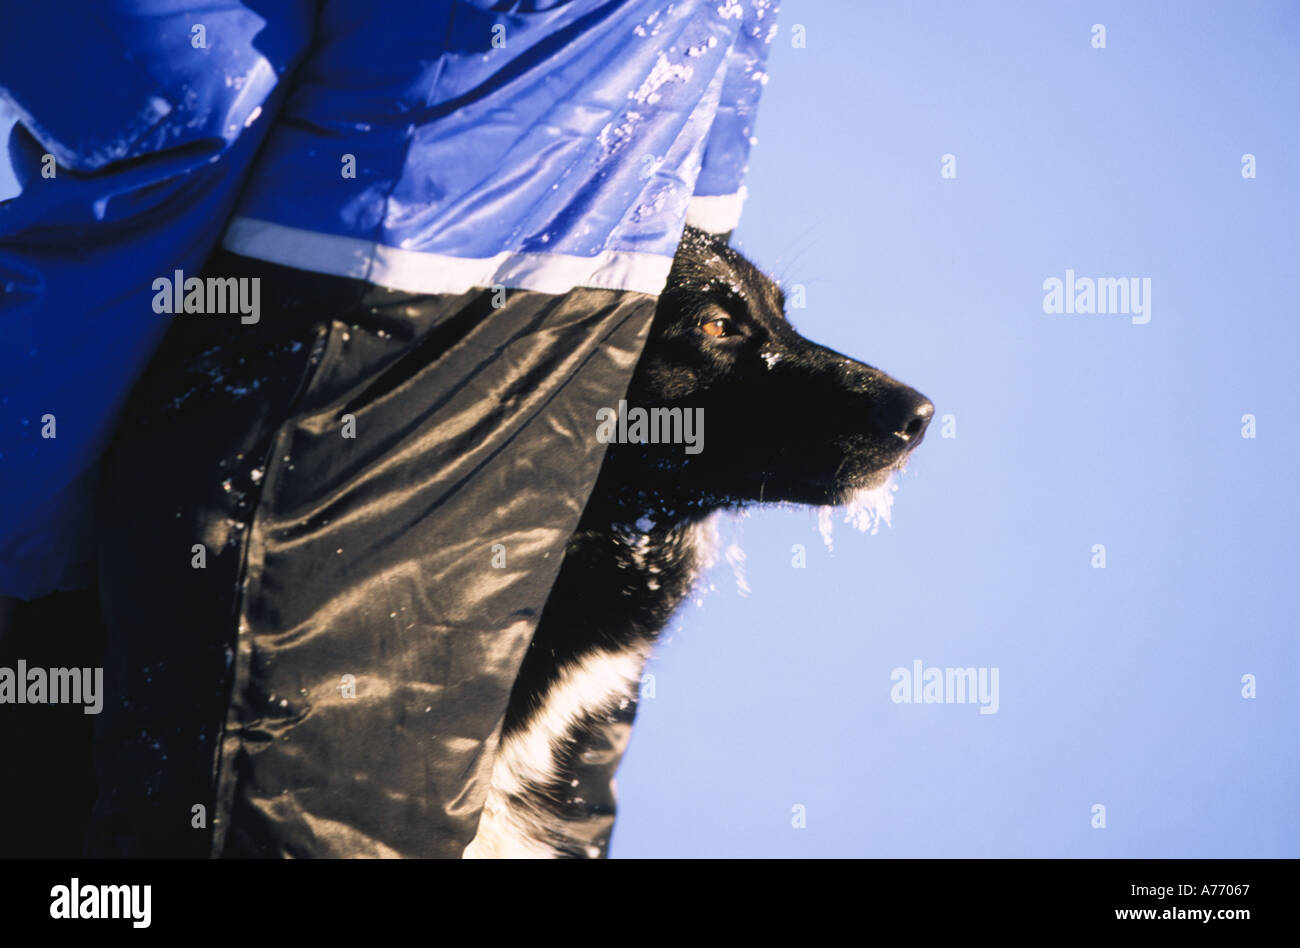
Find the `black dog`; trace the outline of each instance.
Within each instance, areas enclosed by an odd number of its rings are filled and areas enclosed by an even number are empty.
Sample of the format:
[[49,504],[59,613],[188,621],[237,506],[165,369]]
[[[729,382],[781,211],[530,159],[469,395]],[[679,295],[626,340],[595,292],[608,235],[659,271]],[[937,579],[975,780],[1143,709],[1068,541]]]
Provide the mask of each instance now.
[[781,289],[719,238],[688,228],[679,249],[626,401],[632,407],[702,410],[708,437],[700,453],[687,453],[680,444],[611,444],[594,490],[565,558],[510,699],[487,805],[469,856],[603,856],[613,822],[612,777],[627,739],[644,663],[656,638],[691,589],[706,556],[699,527],[715,511],[764,501],[836,506],[885,483],[922,439],[934,408],[926,398],[883,373],[804,339],[786,320]]

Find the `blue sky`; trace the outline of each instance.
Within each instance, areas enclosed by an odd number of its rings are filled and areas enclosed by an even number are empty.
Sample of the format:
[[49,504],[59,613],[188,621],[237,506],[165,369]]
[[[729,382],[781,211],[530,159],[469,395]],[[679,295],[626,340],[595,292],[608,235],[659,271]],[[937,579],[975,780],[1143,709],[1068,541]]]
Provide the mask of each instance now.
[[[1296,601],[1300,244],[1300,10],[1294,3],[870,3],[785,0],[758,123],[740,245],[765,267],[807,290],[807,308],[790,313],[802,332],[922,389],[956,425],[956,438],[941,438],[937,419],[896,492],[891,525],[870,536],[837,524],[830,553],[807,510],[757,510],[738,526],[751,593],[742,597],[725,562],[710,577],[715,589],[683,612],[653,665],[655,696],[644,700],[620,777],[613,856],[1300,857],[1300,645]],[[920,659],[926,666],[999,668],[1000,709],[982,716],[974,704],[893,704],[890,672]],[[1150,278],[1152,319],[1043,313],[1044,279],[1077,276]],[[942,155],[956,156],[956,178],[940,177]],[[1106,26],[1106,49],[1092,48],[1092,24]],[[1257,438],[1242,438],[1242,415],[1256,416]],[[792,568],[792,545],[806,546],[807,568]],[[1105,544],[1106,568],[1092,568],[1093,544]],[[1245,153],[1256,156],[1257,178],[1242,178]],[[791,47],[793,25],[805,26],[806,48]],[[1106,828],[1092,828],[1094,804],[1105,805]],[[1242,697],[1245,674],[1256,675],[1257,697]],[[792,827],[793,806],[804,807],[806,828]]]

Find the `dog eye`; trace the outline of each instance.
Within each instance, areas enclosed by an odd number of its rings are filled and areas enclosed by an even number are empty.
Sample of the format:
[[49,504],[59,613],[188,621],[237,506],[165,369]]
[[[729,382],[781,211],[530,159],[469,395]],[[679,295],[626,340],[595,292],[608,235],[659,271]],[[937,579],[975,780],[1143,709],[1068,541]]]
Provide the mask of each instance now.
[[699,328],[707,335],[714,337],[721,337],[734,334],[730,319],[726,317],[715,317],[707,321],[701,323]]

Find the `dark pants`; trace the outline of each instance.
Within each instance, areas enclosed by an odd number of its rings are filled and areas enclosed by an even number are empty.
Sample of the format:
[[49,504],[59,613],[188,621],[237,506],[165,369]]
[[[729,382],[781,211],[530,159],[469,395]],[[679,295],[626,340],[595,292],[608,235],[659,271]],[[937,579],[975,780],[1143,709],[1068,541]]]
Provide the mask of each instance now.
[[237,315],[181,315],[133,395],[105,464],[99,533],[100,581],[105,630],[105,705],[94,734],[97,795],[86,852],[104,856],[458,856],[475,834],[509,692],[603,457],[595,436],[597,408],[615,404],[625,390],[655,308],[653,296],[582,288],[560,295],[510,290],[503,301],[489,289],[453,296],[414,295],[219,254],[207,272],[261,278],[261,321],[244,326]]

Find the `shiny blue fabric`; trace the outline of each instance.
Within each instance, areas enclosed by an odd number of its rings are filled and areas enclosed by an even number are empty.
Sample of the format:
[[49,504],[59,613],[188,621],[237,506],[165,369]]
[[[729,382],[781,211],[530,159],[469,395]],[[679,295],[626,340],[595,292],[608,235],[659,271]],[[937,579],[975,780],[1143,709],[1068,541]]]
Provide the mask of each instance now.
[[[732,194],[741,184],[775,11],[769,0],[513,0],[110,0],[72,5],[20,4],[8,13],[0,39],[0,105],[19,116],[7,150],[22,192],[0,206],[0,451],[0,594],[28,598],[86,582],[93,468],[124,398],[173,317],[153,313],[151,281],[179,269],[195,275],[234,217],[420,255],[484,258],[502,254],[593,256],[617,252],[672,258],[692,195]],[[312,259],[291,266],[383,281]],[[58,164],[55,178],[41,177],[46,153]],[[195,27],[202,25],[206,45],[197,49]]]
[[[738,64],[723,77],[750,6],[724,0],[572,2],[537,12],[532,4],[497,4],[511,13],[446,1],[424,3],[391,18],[375,13],[386,4],[327,3],[322,15],[317,45],[237,211],[241,215],[315,232],[375,241],[387,247],[477,259],[507,252],[591,255],[612,249],[673,256],[698,173],[701,147],[719,107],[715,79],[731,79],[732,115],[761,83]],[[733,124],[710,147],[711,182],[738,184],[749,139]],[[341,85],[338,76],[357,72],[357,62],[365,62],[364,81]],[[738,53],[755,61],[767,46],[747,41]],[[341,177],[345,155],[355,156],[356,178]]]

